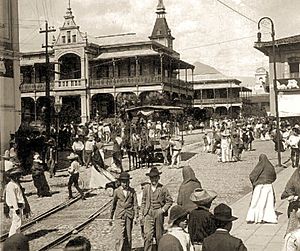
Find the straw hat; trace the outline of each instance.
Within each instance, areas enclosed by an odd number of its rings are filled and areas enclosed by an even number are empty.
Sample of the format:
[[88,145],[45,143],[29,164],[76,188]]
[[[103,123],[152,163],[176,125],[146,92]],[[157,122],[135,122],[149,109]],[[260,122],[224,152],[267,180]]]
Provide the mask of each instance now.
[[170,214],[168,223],[171,227],[173,225],[175,221],[187,215],[188,213],[183,207],[178,205],[174,205],[170,210]]
[[214,200],[217,196],[217,193],[215,191],[209,190],[205,190],[201,188],[196,188],[192,194],[190,196],[190,200],[194,202],[195,204],[200,205],[205,205],[209,203]]
[[146,173],[146,176],[153,177],[159,176],[163,173],[159,171],[158,171],[157,167],[152,167],[149,173]]
[[6,150],[4,154],[3,156],[2,154],[2,158],[6,160],[10,159],[10,155],[9,150]]
[[71,153],[68,157],[67,155],[67,159],[70,160],[74,160],[78,158],[79,156],[77,154]]
[[40,160],[40,155],[38,154],[36,154],[33,156],[33,160],[34,162],[43,163],[41,159]]
[[10,177],[13,177],[18,175],[22,175],[23,172],[22,169],[18,167],[15,167],[7,171],[7,175]]
[[230,207],[223,203],[221,203],[221,204],[216,207],[215,206],[213,218],[218,219],[216,220],[228,222],[233,221],[239,218],[232,216],[232,209]]

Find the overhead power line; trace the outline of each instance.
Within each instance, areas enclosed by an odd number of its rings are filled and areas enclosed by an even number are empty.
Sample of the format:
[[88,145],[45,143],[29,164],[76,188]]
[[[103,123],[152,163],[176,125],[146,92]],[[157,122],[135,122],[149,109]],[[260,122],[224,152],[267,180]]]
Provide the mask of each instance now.
[[223,2],[220,0],[215,0],[218,2],[228,8],[236,13],[241,16],[254,23],[257,24],[257,21],[254,20],[245,15],[237,10],[236,10],[227,4]]

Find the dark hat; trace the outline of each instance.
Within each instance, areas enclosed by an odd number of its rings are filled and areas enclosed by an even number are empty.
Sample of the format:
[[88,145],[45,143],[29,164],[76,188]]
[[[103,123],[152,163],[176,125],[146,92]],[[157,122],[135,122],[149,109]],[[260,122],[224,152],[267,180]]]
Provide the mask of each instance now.
[[158,176],[163,172],[158,171],[157,167],[152,167],[149,173],[146,173],[146,176],[153,177]]
[[196,188],[192,194],[190,196],[190,200],[194,202],[195,204],[200,205],[205,205],[209,203],[214,200],[217,196],[217,193],[215,191],[209,190],[205,190],[201,188]]
[[3,251],[21,251],[19,250],[25,251],[29,251],[29,241],[27,237],[24,234],[20,233],[15,233],[15,234],[6,239],[6,240],[3,245]]
[[130,180],[131,178],[128,172],[121,172],[118,178],[118,180]]
[[21,168],[15,167],[13,168],[11,168],[11,169],[7,171],[7,175],[10,177],[18,175],[22,175],[23,172]]
[[218,220],[221,221],[229,222],[238,219],[237,217],[233,216],[232,215],[232,209],[230,207],[223,203],[221,203],[214,209],[214,213],[213,217]]
[[187,212],[183,207],[178,205],[174,205],[170,210],[170,214],[168,223],[171,227],[173,225],[175,221],[187,215],[188,214],[188,210]]

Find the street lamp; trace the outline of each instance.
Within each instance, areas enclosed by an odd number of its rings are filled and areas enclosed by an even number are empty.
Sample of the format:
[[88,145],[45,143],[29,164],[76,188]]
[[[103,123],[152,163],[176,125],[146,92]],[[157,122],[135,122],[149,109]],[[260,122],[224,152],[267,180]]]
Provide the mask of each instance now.
[[275,103],[276,121],[276,127],[277,143],[278,163],[278,167],[282,166],[281,161],[281,157],[280,140],[280,136],[279,138],[280,132],[279,117],[278,98],[277,82],[276,69],[276,60],[275,41],[275,35],[274,24],[271,18],[267,17],[263,17],[259,20],[258,24],[258,28],[259,32],[257,34],[258,43],[262,42],[261,41],[261,38],[260,25],[263,20],[267,20],[271,23],[271,27],[272,47],[273,63],[274,75],[273,84],[275,99]]
[[58,162],[58,148],[59,132],[59,114],[61,110],[62,106],[60,99],[55,99],[55,103],[54,106],[56,114],[56,165]]

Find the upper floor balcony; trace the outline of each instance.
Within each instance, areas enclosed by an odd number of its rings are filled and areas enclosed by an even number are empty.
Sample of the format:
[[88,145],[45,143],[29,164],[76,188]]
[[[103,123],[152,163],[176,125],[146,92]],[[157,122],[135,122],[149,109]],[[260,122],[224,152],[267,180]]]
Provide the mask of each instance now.
[[218,105],[222,104],[226,105],[227,104],[239,104],[243,102],[245,100],[241,97],[236,97],[232,98],[224,98],[206,99],[194,99],[194,104],[197,105],[209,105],[218,104]]
[[300,73],[299,72],[296,72],[292,73],[283,73],[283,78],[288,79],[296,78],[300,78]]
[[[50,90],[69,90],[84,89],[86,86],[86,80],[84,79],[69,79],[67,80],[57,80],[53,82],[53,80],[50,84]],[[40,92],[41,91],[45,91],[46,85],[46,83],[44,82],[42,83],[25,83],[20,86],[21,93],[22,92],[32,92],[36,91]]]
[[173,85],[174,86],[182,87],[186,87],[186,86],[190,89],[194,88],[193,87],[190,83],[179,79],[167,77],[164,77],[160,75],[145,75],[147,76],[125,77],[108,78],[94,79],[90,79],[90,87],[93,88],[117,87],[124,87],[133,86],[140,85],[138,86],[149,85],[155,85],[165,83],[169,83]]

